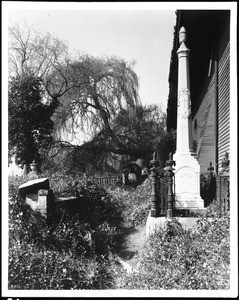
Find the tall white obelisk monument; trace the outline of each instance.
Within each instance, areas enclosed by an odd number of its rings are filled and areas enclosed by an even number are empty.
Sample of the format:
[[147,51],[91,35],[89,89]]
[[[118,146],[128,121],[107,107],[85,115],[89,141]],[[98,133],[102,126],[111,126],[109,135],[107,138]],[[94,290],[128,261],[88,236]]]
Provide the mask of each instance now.
[[186,32],[183,26],[179,33],[179,42],[180,46],[177,52],[178,56],[178,95],[177,118],[177,132],[176,151],[173,158],[176,162],[175,173],[175,204],[176,208],[198,209],[204,207],[204,202],[200,196],[200,167],[197,160],[196,155],[193,151],[192,142],[192,135],[191,128],[192,124],[191,119],[191,107],[190,88],[189,65],[189,50],[186,46]]

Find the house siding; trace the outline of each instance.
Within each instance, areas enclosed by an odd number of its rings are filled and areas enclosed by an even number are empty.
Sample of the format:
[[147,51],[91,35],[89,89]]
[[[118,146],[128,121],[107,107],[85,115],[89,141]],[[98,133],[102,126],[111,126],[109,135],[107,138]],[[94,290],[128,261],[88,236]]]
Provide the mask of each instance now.
[[229,41],[230,37],[230,32],[229,23],[228,23],[221,35],[220,41],[218,49],[218,151],[217,156],[218,154],[218,159],[219,165],[227,151],[230,157],[230,45]]
[[[193,134],[193,138],[197,143],[197,151],[198,161],[200,165],[200,172],[203,173],[207,172],[210,160],[212,162],[214,167],[219,163],[219,167],[226,152],[230,155],[230,46],[229,39],[230,37],[229,22],[224,28],[219,36],[218,47],[218,68],[213,70],[213,74],[211,75],[211,79],[208,83],[208,86],[206,90],[198,99],[201,103],[193,119],[192,125],[194,129],[195,119],[197,123],[197,130],[195,136],[195,130],[192,130]],[[215,111],[217,108],[217,128],[215,128]],[[215,107],[215,101],[217,101],[217,107]],[[217,139],[217,147],[215,147],[216,143],[215,139]]]
[[[208,167],[210,162],[215,163],[215,132],[214,128],[215,108],[214,104],[215,100],[215,87],[216,89],[215,80],[215,72],[212,76],[206,92],[202,97],[203,99],[199,108],[192,122],[194,129],[192,130],[193,134],[193,138],[197,143],[197,147],[196,154],[197,152],[198,161],[200,165],[200,172],[203,173],[207,172]],[[197,121],[197,129],[196,131],[194,125]]]

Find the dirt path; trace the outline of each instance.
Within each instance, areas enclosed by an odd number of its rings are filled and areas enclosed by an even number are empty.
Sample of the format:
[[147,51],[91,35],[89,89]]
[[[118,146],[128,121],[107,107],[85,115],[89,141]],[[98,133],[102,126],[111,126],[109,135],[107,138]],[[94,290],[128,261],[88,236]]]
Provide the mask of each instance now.
[[138,265],[138,260],[140,252],[141,252],[146,240],[146,236],[145,225],[143,226],[126,231],[125,234],[121,249],[120,250],[118,254],[121,259],[132,267],[132,268],[137,269]]
[[118,270],[116,271],[114,283],[112,289],[122,289],[122,282],[121,274],[125,274],[134,272],[138,272],[139,268],[140,268],[139,264],[140,254],[146,241],[146,225],[140,227],[134,228],[124,228],[120,239],[122,243],[121,242],[121,247],[114,256],[114,260],[118,262]]

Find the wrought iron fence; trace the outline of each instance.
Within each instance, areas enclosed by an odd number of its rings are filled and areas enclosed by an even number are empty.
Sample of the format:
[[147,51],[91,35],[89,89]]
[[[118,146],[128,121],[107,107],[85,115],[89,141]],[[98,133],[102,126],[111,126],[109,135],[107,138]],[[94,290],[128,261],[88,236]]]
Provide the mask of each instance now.
[[167,205],[168,189],[167,178],[164,174],[160,174],[157,178],[157,193],[158,197],[157,202],[157,207],[159,214],[159,216],[166,216],[167,214]]
[[220,214],[222,214],[230,210],[230,178],[229,174],[219,174],[216,179],[217,191],[217,200],[219,204],[220,210]]
[[101,177],[97,177],[91,178],[91,181],[98,184],[102,186],[107,186],[113,184],[121,184],[122,182],[122,176],[118,176],[120,175],[116,176]]
[[228,153],[226,152],[224,157],[221,163],[221,167],[218,169],[219,173],[216,177],[212,166],[212,162],[209,163],[208,174],[206,175],[201,174],[201,182],[200,180],[201,186],[201,195],[204,199],[207,206],[215,198],[219,207],[220,215],[230,210],[230,171],[229,166],[230,162],[228,158]]
[[[169,159],[166,163],[166,167],[164,168],[164,172],[161,172],[157,169],[159,164],[154,153],[153,159],[151,162],[152,167],[150,176],[152,180],[151,209],[151,217],[166,216],[171,219],[173,215],[177,216],[178,212],[175,207],[175,193],[174,195],[175,187],[173,170],[174,160],[173,162],[171,153],[170,152]],[[210,162],[207,173],[201,174],[200,183],[200,193],[204,200],[207,207],[216,197],[217,202],[219,206],[220,214],[221,215],[225,212],[230,210],[230,183],[229,164],[229,160],[225,154],[226,160],[225,158],[222,164],[222,167],[219,171],[219,175],[215,177],[214,169],[211,162]],[[184,213],[189,213],[185,211]]]
[[174,182],[173,177],[174,175],[172,166],[176,163],[172,159],[172,154],[169,155],[169,159],[166,163],[166,167],[161,171],[158,169],[159,165],[159,161],[156,159],[156,155],[154,152],[153,156],[153,160],[149,163],[152,165],[151,172],[150,176],[152,181],[151,206],[150,212],[151,217],[159,217],[164,216],[170,219],[173,217],[174,203],[174,190],[173,186]]

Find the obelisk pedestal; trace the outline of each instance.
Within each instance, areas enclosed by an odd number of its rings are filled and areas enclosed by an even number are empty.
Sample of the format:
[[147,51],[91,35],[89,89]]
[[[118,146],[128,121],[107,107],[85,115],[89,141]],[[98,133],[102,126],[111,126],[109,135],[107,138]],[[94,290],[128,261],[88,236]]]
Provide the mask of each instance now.
[[176,151],[172,160],[176,161],[175,172],[175,208],[194,209],[199,209],[204,207],[204,202],[200,196],[200,167],[196,157],[196,153],[194,153],[192,145],[191,120],[191,106],[190,91],[189,68],[189,50],[186,46],[186,32],[183,26],[179,33],[179,40],[180,46],[177,52],[178,56],[178,96],[177,119],[177,134]]

